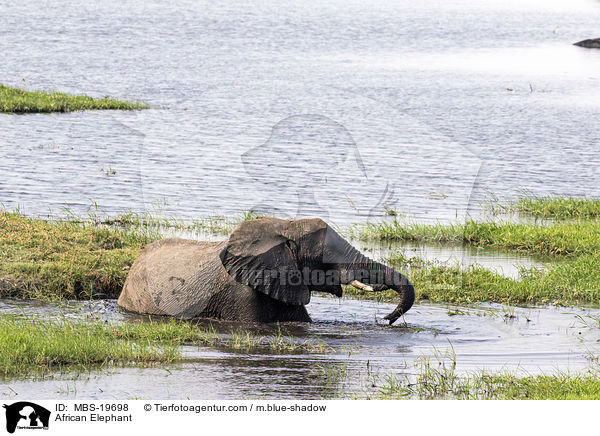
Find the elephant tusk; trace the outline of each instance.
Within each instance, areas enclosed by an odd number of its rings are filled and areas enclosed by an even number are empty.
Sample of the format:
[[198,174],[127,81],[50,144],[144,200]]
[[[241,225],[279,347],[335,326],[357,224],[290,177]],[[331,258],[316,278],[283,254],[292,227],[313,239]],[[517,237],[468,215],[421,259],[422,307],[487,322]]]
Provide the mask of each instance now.
[[374,291],[373,287],[370,286],[360,282],[358,280],[354,280],[349,284],[358,289],[360,289],[366,291]]

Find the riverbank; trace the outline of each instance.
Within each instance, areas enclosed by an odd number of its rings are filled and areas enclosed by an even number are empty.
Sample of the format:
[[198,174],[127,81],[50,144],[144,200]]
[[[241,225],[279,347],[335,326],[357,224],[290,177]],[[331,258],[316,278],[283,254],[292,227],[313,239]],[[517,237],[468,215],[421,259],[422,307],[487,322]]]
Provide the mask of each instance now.
[[[386,261],[406,274],[414,284],[419,300],[456,303],[491,302],[516,305],[545,304],[576,305],[585,304],[600,305],[600,220],[596,219],[600,208],[598,200],[551,197],[537,198],[526,197],[512,201],[502,207],[505,212],[516,212],[546,219],[520,222],[469,221],[464,224],[420,224],[394,220],[390,222],[370,223],[355,227],[352,234],[361,240],[376,241],[406,241],[460,245],[481,248],[494,248],[547,257],[547,266],[543,268],[522,268],[519,278],[511,278],[476,265],[468,266],[430,261],[417,257],[408,257],[404,251],[393,252]],[[347,295],[362,297],[367,295],[362,291],[347,287],[345,291]],[[392,300],[397,297],[394,292],[387,291],[377,297]]]
[[117,298],[121,291],[129,268],[145,244],[149,243],[152,239],[142,232],[104,228],[79,222],[56,222],[46,221],[39,218],[29,218],[17,212],[1,211],[0,217],[0,297],[45,300],[107,298]]
[[15,113],[20,114],[33,113],[67,112],[89,110],[137,110],[148,109],[149,105],[139,102],[131,102],[114,99],[109,97],[97,98],[93,98],[86,95],[72,95],[58,92],[48,91],[28,91],[0,84],[0,113]]
[[260,336],[249,330],[232,329],[226,334],[219,333],[212,327],[201,327],[191,322],[171,319],[154,321],[150,319],[145,322],[111,323],[91,321],[63,319],[48,320],[10,315],[0,316],[0,377],[13,377],[25,375],[43,375],[50,372],[76,370],[85,371],[111,366],[166,364],[185,361],[181,346],[210,346],[230,351],[284,353],[328,353],[334,350],[320,341],[310,340],[299,341],[278,331],[274,336]]
[[[591,199],[549,198],[528,199],[512,201],[507,207],[513,209],[543,210],[545,221],[516,222],[468,222],[464,224],[428,225],[409,223],[398,220],[360,225],[352,229],[353,236],[363,240],[389,241],[398,240],[463,245],[481,248],[492,247],[544,256],[548,259],[546,268],[522,268],[519,278],[511,278],[476,265],[470,266],[443,263],[409,256],[404,251],[396,251],[383,260],[405,273],[414,284],[418,300],[455,303],[494,302],[504,304],[558,304],[563,305],[600,304],[600,221],[595,216],[599,201]],[[133,214],[112,218],[92,214],[86,219],[72,217],[68,220],[52,221],[27,217],[17,212],[3,211],[0,217],[0,297],[22,298],[46,300],[103,298],[117,298],[131,265],[145,245],[161,237],[160,226],[182,230],[215,232],[220,235],[230,232],[236,222],[257,217],[251,212],[241,215],[234,220],[200,220],[187,225],[177,221]],[[397,295],[390,291],[377,294],[367,293],[352,287],[345,287],[345,295],[352,297],[396,300]],[[575,206],[584,212],[574,221]]]
[[454,362],[431,362],[427,360],[419,364],[419,371],[415,379],[390,375],[383,377],[378,387],[378,393],[368,398],[393,400],[404,399],[436,400],[449,399],[477,400],[600,400],[600,378],[597,370],[582,374],[572,374],[555,372],[551,375],[521,376],[509,372],[491,373],[483,371],[477,374],[461,375],[454,370]]
[[[176,320],[117,323],[64,319],[48,320],[3,315],[0,321],[0,378],[6,381],[24,378],[33,381],[46,379],[51,374],[86,374],[118,367],[165,368],[170,375],[177,371],[178,366],[196,363],[194,355],[187,355],[191,349],[205,348],[254,356],[277,355],[287,358],[292,354],[301,354],[352,353],[352,348],[339,344],[334,348],[313,338],[301,340],[282,334],[262,336],[248,330],[232,330],[224,335],[213,328]],[[353,399],[561,399],[600,399],[600,379],[596,362],[585,372],[573,374],[556,371],[549,375],[520,375],[515,371],[465,373],[457,371],[456,356],[449,350],[429,358],[419,358],[414,363],[414,369],[388,374],[371,373],[368,366],[359,390],[349,389],[349,373],[345,366],[316,368],[319,382],[334,391],[328,398]]]

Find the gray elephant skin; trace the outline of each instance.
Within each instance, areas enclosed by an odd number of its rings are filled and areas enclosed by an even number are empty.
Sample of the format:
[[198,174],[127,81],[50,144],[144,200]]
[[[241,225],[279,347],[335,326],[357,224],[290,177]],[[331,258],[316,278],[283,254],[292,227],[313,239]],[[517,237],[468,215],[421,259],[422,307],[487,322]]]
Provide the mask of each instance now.
[[600,38],[595,38],[597,39],[589,39],[577,42],[574,45],[587,48],[596,48],[600,49]]
[[395,310],[385,317],[391,324],[410,309],[415,299],[414,288],[407,278],[394,269],[368,258],[353,247],[321,219],[306,219],[291,221],[274,218],[260,218],[241,222],[225,242],[201,242],[176,238],[160,240],[147,246],[132,265],[118,301],[119,306],[128,311],[144,314],[167,315],[182,318],[211,318],[246,322],[311,321],[304,305],[309,303],[312,291],[327,292],[341,297],[343,284],[351,284],[362,289],[377,292],[392,288],[399,294],[400,302]]

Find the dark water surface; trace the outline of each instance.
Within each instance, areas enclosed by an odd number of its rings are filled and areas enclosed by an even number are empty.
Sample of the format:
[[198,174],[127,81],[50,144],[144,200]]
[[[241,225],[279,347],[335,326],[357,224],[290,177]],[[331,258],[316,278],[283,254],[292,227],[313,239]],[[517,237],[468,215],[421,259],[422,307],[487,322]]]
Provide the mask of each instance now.
[[600,195],[598,114],[600,106],[600,52],[570,45],[581,39],[599,36],[600,3],[594,0],[509,2],[482,0],[446,1],[304,2],[298,1],[202,2],[182,0],[170,3],[111,0],[102,3],[76,2],[6,2],[0,5],[0,76],[5,84],[32,89],[49,89],[100,96],[108,95],[150,103],[153,110],[132,113],[110,112],[0,116],[0,201],[10,209],[21,206],[30,214],[58,213],[63,205],[83,213],[93,200],[112,214],[127,209],[144,210],[166,199],[166,213],[180,217],[199,217],[214,213],[229,215],[252,208],[271,211],[283,216],[318,216],[340,224],[381,216],[385,205],[424,220],[460,220],[468,210],[473,213],[488,190],[507,198],[523,187],[539,194]]
[[[421,304],[414,307],[406,317],[407,324],[389,326],[382,317],[395,307],[391,304],[314,296],[308,307],[314,323],[284,323],[280,325],[246,325],[211,322],[217,331],[227,336],[232,330],[251,329],[256,336],[273,337],[280,333],[298,342],[323,343],[332,351],[324,353],[276,353],[267,348],[251,352],[235,351],[220,347],[184,347],[185,362],[151,368],[113,368],[81,373],[56,374],[37,380],[6,380],[0,383],[0,395],[5,397],[58,398],[144,398],[215,399],[359,397],[373,395],[389,375],[399,377],[417,375],[419,362],[429,358],[433,366],[455,359],[458,373],[478,374],[482,371],[507,371],[521,375],[552,374],[556,371],[580,371],[595,364],[589,358],[596,355],[600,331],[597,327],[600,310],[560,308],[509,308],[498,305],[484,305],[468,308],[437,304]],[[60,305],[0,300],[0,313],[21,313],[51,318],[85,319],[89,317],[114,322],[133,321],[137,318],[118,311],[115,301],[73,302]]]

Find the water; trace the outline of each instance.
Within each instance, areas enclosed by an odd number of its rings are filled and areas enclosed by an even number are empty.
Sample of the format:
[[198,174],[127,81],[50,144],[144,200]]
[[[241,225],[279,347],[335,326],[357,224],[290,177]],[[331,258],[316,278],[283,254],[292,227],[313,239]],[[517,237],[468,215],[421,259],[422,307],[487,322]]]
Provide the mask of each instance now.
[[516,279],[520,279],[522,270],[546,268],[553,261],[543,256],[536,256],[499,249],[474,247],[463,245],[448,245],[428,243],[429,244],[398,241],[365,241],[351,240],[352,244],[358,249],[364,252],[373,259],[389,263],[389,257],[395,253],[401,253],[408,258],[417,257],[439,265],[452,266],[458,265],[466,269],[472,266],[480,266],[502,275]]
[[111,213],[147,209],[166,199],[168,215],[196,218],[214,213],[229,215],[252,208],[287,216],[318,216],[339,224],[381,217],[385,205],[420,220],[461,220],[467,212],[474,214],[488,190],[508,198],[524,187],[537,194],[600,195],[598,129],[600,52],[570,45],[578,40],[596,36],[600,4],[595,0],[506,2],[497,0],[370,2],[218,2],[179,1],[170,3],[110,1],[92,5],[87,2],[51,2],[41,9],[35,1],[0,4],[0,75],[4,83],[31,89],[53,89],[96,96],[110,95],[150,103],[153,110],[131,113],[105,112],[41,115],[0,115],[0,201],[10,209],[20,206],[30,214],[58,214],[63,206],[83,214],[92,201]]
[[[314,323],[283,323],[280,328],[283,334],[292,336],[297,342],[321,341],[334,351],[321,354],[310,353],[278,354],[267,349],[250,352],[237,352],[221,347],[184,347],[185,361],[151,368],[111,368],[80,373],[76,372],[58,373],[35,380],[25,379],[5,380],[0,387],[2,397],[61,398],[153,398],[246,399],[250,398],[309,399],[374,394],[373,384],[384,385],[385,375],[410,376],[419,372],[418,362],[427,357],[435,365],[439,361],[451,362],[441,356],[455,353],[458,374],[472,374],[487,371],[508,371],[519,375],[552,374],[558,371],[576,372],[595,365],[588,357],[598,355],[597,343],[600,333],[597,327],[598,309],[542,308],[507,308],[497,305],[481,305],[468,308],[437,304],[420,304],[411,310],[405,325],[388,326],[382,317],[394,308],[392,304],[314,296],[308,307]],[[124,323],[137,318],[119,312],[114,301],[72,302],[60,305],[5,300],[0,302],[0,313],[23,313],[52,318],[65,316],[73,320],[90,318]],[[227,335],[232,329],[249,328],[258,336],[276,336],[279,328],[274,325],[243,325],[225,322],[212,322],[217,331]]]

